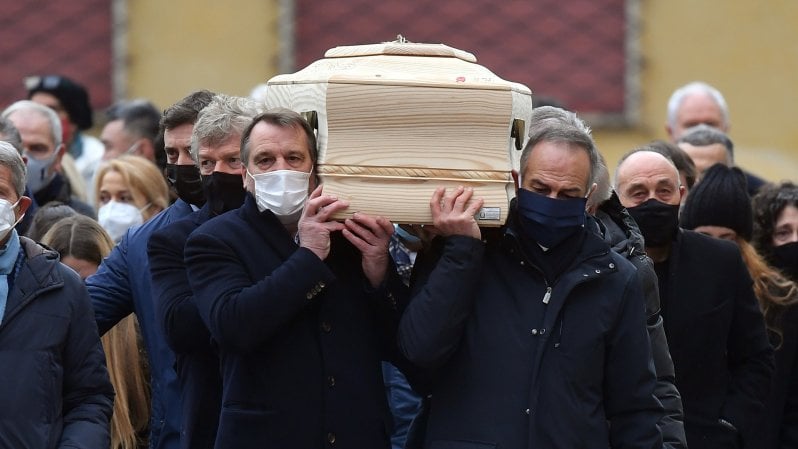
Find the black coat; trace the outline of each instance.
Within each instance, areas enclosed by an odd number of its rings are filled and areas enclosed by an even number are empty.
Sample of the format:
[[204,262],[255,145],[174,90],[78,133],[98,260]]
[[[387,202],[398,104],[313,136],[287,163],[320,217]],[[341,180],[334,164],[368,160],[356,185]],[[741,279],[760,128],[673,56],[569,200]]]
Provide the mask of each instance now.
[[538,268],[527,258],[512,231],[484,242],[461,236],[450,237],[415,263],[413,297],[400,325],[399,342],[404,355],[422,371],[413,380],[431,395],[424,447],[457,449],[496,448],[596,448],[607,447],[661,449],[662,441],[657,425],[663,410],[653,395],[655,380],[645,325],[645,304],[634,268],[593,233],[584,230],[584,240],[575,259],[554,284],[547,284]]
[[662,404],[665,412],[659,424],[665,449],[683,449],[687,448],[684,426],[684,413],[680,394],[675,385],[675,373],[674,366],[670,353],[662,319],[657,276],[650,258],[646,256],[643,238],[637,225],[618,199],[614,192],[612,197],[601,205],[595,216],[599,221],[601,234],[606,242],[617,252],[627,258],[635,267],[642,284],[646,305],[647,326],[657,380],[655,395]]
[[219,346],[223,381],[223,401],[216,448],[321,448],[333,443],[336,448],[388,448],[391,423],[382,379],[380,362],[393,342],[403,302],[398,292],[405,289],[395,272],[389,279],[390,287],[368,292],[368,283],[362,272],[359,252],[339,235],[333,240],[330,256],[324,262],[306,248],[300,248],[270,211],[259,212],[252,196],[248,194],[241,208],[211,219],[192,233],[184,250],[191,285],[201,315]]
[[777,348],[774,355],[775,359],[775,370],[769,395],[765,405],[764,413],[758,416],[751,433],[757,438],[757,448],[766,449],[775,449],[798,448],[798,306],[792,305],[786,309],[780,318],[782,335],[770,334],[771,343]]
[[175,354],[175,367],[180,385],[180,397],[182,409],[182,419],[180,447],[186,449],[209,449],[214,447],[221,403],[221,393],[222,383],[218,356],[209,331],[201,319],[191,290],[184,260],[184,249],[187,238],[195,229],[210,218],[210,208],[206,206],[184,218],[153,232],[148,243],[149,264],[152,275],[152,292],[155,299],[155,315],[164,332],[167,342]]
[[59,447],[106,448],[110,445],[110,421],[114,395],[105,364],[105,358],[95,324],[90,301],[82,281],[74,271],[59,263],[58,253],[46,249],[21,236],[20,242],[26,258],[16,274],[0,327],[0,449],[47,449]]
[[[757,436],[749,434],[748,427],[762,408],[769,389],[773,368],[773,352],[767,338],[763,318],[752,289],[752,281],[743,262],[738,248],[734,243],[713,238],[692,231],[680,230],[672,246],[668,262],[668,279],[659,279],[663,287],[660,291],[666,332],[676,371],[676,384],[682,396],[688,445],[692,449],[737,447],[739,436],[751,447],[757,447]],[[738,436],[719,423],[722,418],[730,422],[739,430]]]

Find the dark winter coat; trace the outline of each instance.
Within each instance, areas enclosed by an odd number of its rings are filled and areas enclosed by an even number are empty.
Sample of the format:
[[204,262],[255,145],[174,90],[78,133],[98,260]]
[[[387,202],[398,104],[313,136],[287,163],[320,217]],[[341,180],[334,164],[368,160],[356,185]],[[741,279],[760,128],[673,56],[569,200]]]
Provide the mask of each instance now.
[[195,229],[210,218],[210,205],[154,232],[150,238],[148,245],[153,296],[156,300],[155,307],[157,321],[163,330],[170,347],[175,353],[176,361],[175,369],[180,383],[182,412],[180,447],[186,449],[209,449],[214,447],[221,403],[221,379],[219,359],[207,328],[201,319],[191,290],[184,260],[184,249],[187,238]]
[[530,261],[511,227],[498,235],[485,237],[487,242],[460,236],[448,237],[415,263],[413,298],[400,324],[399,341],[403,353],[422,373],[414,380],[431,393],[425,443],[426,448],[472,449],[481,448],[662,448],[662,441],[657,425],[663,410],[653,394],[656,381],[645,324],[645,304],[634,268],[591,231],[584,230],[577,256],[554,284],[547,283],[538,267]]
[[684,417],[681,397],[675,385],[675,372],[669,349],[662,319],[657,277],[651,259],[646,256],[643,238],[636,223],[621,204],[617,196],[613,193],[612,197],[601,205],[596,215],[602,225],[601,232],[605,241],[617,252],[627,258],[635,267],[642,284],[646,305],[647,327],[657,379],[655,395],[662,403],[665,413],[659,424],[665,448],[678,449],[687,449],[684,425]]
[[[676,372],[676,384],[682,396],[689,449],[748,447],[757,447],[758,437],[748,432],[750,424],[761,411],[769,390],[773,367],[773,352],[767,338],[763,318],[753,292],[751,280],[736,244],[686,230],[680,230],[672,246],[668,262],[668,278],[659,280],[665,288],[660,290],[665,328]],[[721,418],[736,426],[737,434],[719,422]]]
[[110,422],[114,395],[105,364],[105,358],[94,321],[91,304],[82,281],[74,271],[59,263],[58,253],[45,249],[27,238],[20,237],[24,260],[16,272],[0,328],[0,449],[108,448],[110,444]]
[[247,194],[243,207],[209,220],[192,233],[186,244],[185,257],[192,289],[201,315],[219,347],[223,381],[223,401],[216,444],[216,448],[388,448],[391,422],[386,403],[380,363],[394,339],[403,301],[395,292],[405,289],[397,274],[390,275],[390,288],[367,291],[359,252],[336,233],[329,256],[324,262],[306,248],[300,248],[271,211],[259,212],[252,196]]

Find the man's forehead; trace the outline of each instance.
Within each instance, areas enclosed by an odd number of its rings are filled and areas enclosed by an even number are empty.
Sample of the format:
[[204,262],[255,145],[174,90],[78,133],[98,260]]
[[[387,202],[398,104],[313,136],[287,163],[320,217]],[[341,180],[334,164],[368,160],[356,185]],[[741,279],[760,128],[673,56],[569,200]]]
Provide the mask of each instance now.
[[672,179],[678,183],[679,175],[678,171],[674,165],[664,156],[658,153],[650,151],[641,151],[630,155],[617,167],[619,183],[627,182],[637,178],[650,178],[659,180],[663,178]]

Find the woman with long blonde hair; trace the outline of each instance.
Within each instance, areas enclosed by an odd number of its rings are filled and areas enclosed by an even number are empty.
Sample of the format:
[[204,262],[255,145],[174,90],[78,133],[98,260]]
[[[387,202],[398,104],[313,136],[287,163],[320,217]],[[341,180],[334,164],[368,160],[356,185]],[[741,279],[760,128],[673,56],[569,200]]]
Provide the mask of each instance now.
[[[138,325],[135,315],[131,314],[112,328],[101,338],[105,353],[110,378],[116,393],[111,424],[111,449],[142,449],[147,447],[146,440],[149,422],[150,392],[144,357],[139,339]],[[114,242],[97,222],[83,215],[76,215],[58,220],[42,238],[42,242],[60,253],[62,263],[72,268],[84,279],[96,271],[103,258],[111,252]]]

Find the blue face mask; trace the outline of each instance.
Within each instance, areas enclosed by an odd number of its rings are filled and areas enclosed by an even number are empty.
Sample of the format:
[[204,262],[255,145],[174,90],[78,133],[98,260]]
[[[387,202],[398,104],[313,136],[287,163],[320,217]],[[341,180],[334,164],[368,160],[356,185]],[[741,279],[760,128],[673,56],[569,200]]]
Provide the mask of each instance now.
[[587,198],[555,199],[521,188],[517,194],[518,217],[520,225],[524,233],[536,241],[545,248],[549,249],[558,245],[584,227],[586,216],[585,207]]
[[27,188],[33,193],[37,193],[46,187],[52,180],[55,176],[55,172],[49,170],[55,160],[56,153],[55,150],[49,158],[37,159],[30,155],[27,155]]

